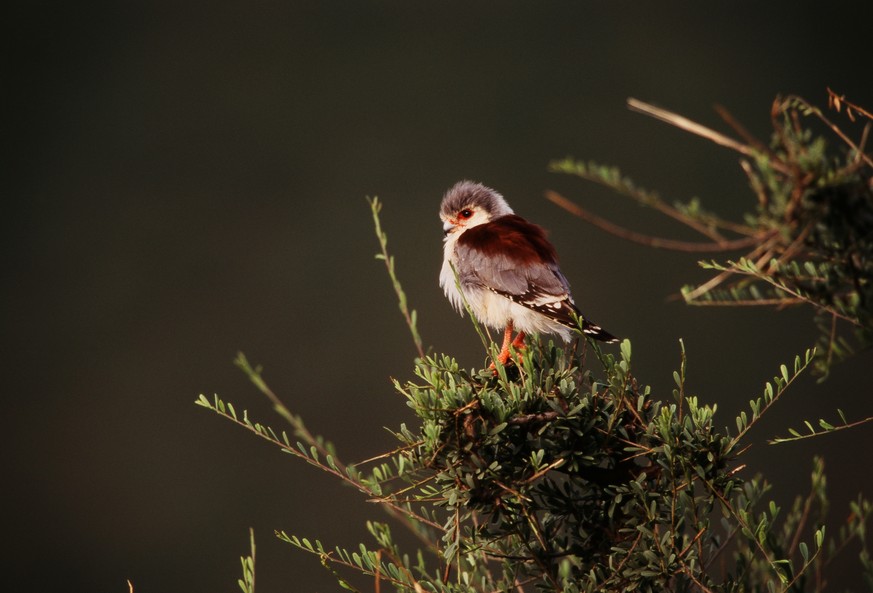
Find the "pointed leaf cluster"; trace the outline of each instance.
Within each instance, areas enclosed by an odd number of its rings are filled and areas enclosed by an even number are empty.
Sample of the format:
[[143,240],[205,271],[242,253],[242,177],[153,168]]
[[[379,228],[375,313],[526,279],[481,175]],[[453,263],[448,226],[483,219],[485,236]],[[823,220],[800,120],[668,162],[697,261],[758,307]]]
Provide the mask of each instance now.
[[[816,466],[809,503],[797,502],[783,520],[778,505],[763,498],[769,487],[760,477],[742,479],[742,438],[812,360],[811,351],[796,359],[791,370],[784,365],[757,400],[751,400],[751,415],[741,414],[736,437],[715,430],[715,408],[686,393],[684,348],[672,404],[660,401],[633,376],[630,342],[622,343],[619,356],[600,353],[601,377],[584,368],[582,359],[553,345],[528,347],[521,366],[467,371],[444,354],[417,359],[414,381],[394,383],[420,422],[416,429],[402,425],[395,433],[400,446],[382,456],[347,467],[324,452],[323,439],[291,443],[286,435],[239,417],[229,402],[201,397],[197,402],[352,485],[381,506],[418,538],[422,546],[409,554],[396,543],[388,523],[371,521],[366,525],[376,545],[361,544],[357,549],[325,546],[322,542],[278,531],[279,539],[317,556],[345,589],[357,590],[343,573],[347,570],[363,573],[398,591],[418,592],[567,591],[635,591],[691,590],[729,592],[759,590],[764,582],[777,583],[776,591],[788,591],[842,548],[826,549],[824,527],[817,522],[810,526],[810,507],[826,508],[822,464]],[[871,503],[859,498],[855,518],[842,527],[839,541],[862,540],[871,510]],[[813,537],[812,544],[802,541],[804,533]]]

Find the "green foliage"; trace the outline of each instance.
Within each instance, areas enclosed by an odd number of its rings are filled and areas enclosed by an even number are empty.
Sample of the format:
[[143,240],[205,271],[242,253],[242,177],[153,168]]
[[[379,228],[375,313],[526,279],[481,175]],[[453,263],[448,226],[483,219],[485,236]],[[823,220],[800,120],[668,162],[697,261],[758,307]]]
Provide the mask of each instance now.
[[[768,582],[778,583],[777,591],[818,591],[808,573],[823,570],[828,561],[852,540],[861,542],[863,566],[870,567],[864,534],[873,506],[860,498],[834,541],[827,538],[823,523],[827,502],[822,462],[816,460],[810,496],[798,500],[787,514],[764,497],[769,487],[761,477],[744,478],[740,461],[746,435],[812,360],[812,352],[797,358],[791,368],[784,366],[737,420],[737,433],[720,432],[713,423],[717,409],[686,393],[684,351],[670,403],[658,399],[633,376],[630,341],[624,341],[617,356],[598,352],[600,373],[585,368],[586,350],[575,356],[554,345],[532,344],[523,351],[521,367],[465,371],[449,355],[430,356],[417,360],[414,380],[394,383],[420,424],[413,430],[403,425],[396,431],[397,449],[351,467],[341,463],[330,445],[301,426],[294,429],[304,439],[294,443],[285,433],[254,422],[223,399],[200,397],[197,402],[361,491],[417,536],[422,549],[404,552],[393,539],[390,524],[371,521],[367,527],[376,544],[348,550],[280,531],[280,539],[319,558],[345,589],[355,590],[342,569],[356,570],[400,591],[465,592],[516,591],[766,591]],[[252,381],[263,383],[258,372]]]
[[772,444],[791,442],[806,439],[855,427],[873,421],[873,417],[868,417],[858,421],[853,422],[849,422],[841,409],[837,409],[838,415],[840,416],[841,424],[833,424],[823,419],[819,419],[817,424],[821,430],[817,430],[810,421],[803,421],[808,432],[802,435],[797,429],[789,428],[790,437],[777,437],[768,441]]
[[483,591],[506,590],[532,583],[550,590],[656,590],[701,576],[702,549],[711,554],[715,548],[706,533],[709,513],[718,505],[717,494],[730,496],[737,483],[726,468],[732,452],[729,439],[712,430],[713,410],[692,400],[689,406],[664,405],[652,400],[649,388],[639,386],[630,371],[630,342],[624,342],[620,359],[604,355],[608,380],[599,383],[556,346],[529,348],[515,381],[489,372],[462,371],[448,356],[424,360],[415,371],[421,381],[397,386],[422,421],[421,443],[406,453],[413,471],[408,474],[416,488],[403,492],[408,499],[431,502],[444,520],[439,549],[443,575],[455,574],[456,590]]
[[[275,535],[299,550],[315,555],[345,590],[357,590],[345,575],[351,570],[372,577],[377,593],[384,587],[411,593],[698,591],[703,592],[822,592],[828,563],[851,546],[858,548],[862,574],[873,590],[873,567],[865,537],[873,504],[859,495],[846,519],[826,530],[828,503],[823,460],[814,459],[810,493],[797,497],[789,511],[765,498],[770,486],[761,476],[746,476],[741,460],[751,429],[779,402],[795,379],[815,361],[815,350],[809,350],[779,371],[735,421],[736,432],[715,425],[717,406],[687,392],[684,344],[671,398],[659,398],[633,374],[631,342],[623,341],[617,355],[602,352],[596,343],[584,340],[580,353],[533,341],[517,355],[518,365],[464,370],[450,355],[425,355],[378,220],[380,205],[375,199],[370,202],[384,261],[419,352],[412,380],[393,383],[415,416],[415,425],[396,428],[397,448],[357,464],[343,464],[332,443],[312,433],[266,384],[261,371],[240,354],[236,362],[290,427],[290,433],[253,421],[222,398],[201,396],[195,402],[357,490],[387,513],[390,522],[369,521],[366,525],[373,542],[350,550],[282,531]],[[872,419],[850,423],[841,413],[841,426],[820,421],[821,433],[807,423],[810,433],[770,441],[784,442],[854,427]],[[713,233],[725,225],[692,204],[680,212]],[[242,558],[242,590],[254,591],[254,539],[251,556]],[[712,263],[720,274],[758,273],[760,264],[747,258],[732,268]],[[392,530],[398,526],[413,533],[419,549],[405,550],[395,541]],[[640,192],[614,172],[606,173],[629,191]],[[645,193],[648,204],[668,210],[655,194]],[[795,267],[797,262],[779,260],[778,266]],[[824,276],[819,265],[805,271]]]
[[398,306],[410,331],[420,358],[424,356],[423,343],[417,328],[417,313],[414,309],[410,311],[408,305],[406,295],[395,273],[395,261],[393,256],[388,253],[387,246],[387,235],[382,231],[379,215],[382,205],[378,197],[366,198],[370,206],[376,235],[380,245],[381,251],[374,257],[384,261],[398,300]]
[[255,593],[255,548],[254,531],[250,528],[250,548],[251,552],[249,556],[244,556],[240,558],[242,570],[242,578],[238,580],[238,584],[243,593]]
[[[720,113],[746,141],[740,142],[669,112],[631,99],[631,107],[741,153],[740,165],[747,176],[754,203],[741,222],[728,221],[701,208],[699,199],[670,204],[653,192],[638,187],[615,168],[568,159],[552,162],[550,169],[599,183],[681,222],[706,237],[706,242],[685,242],[646,236],[604,221],[551,191],[549,198],[580,217],[622,237],[654,247],[701,253],[746,249],[744,256],[720,261],[702,260],[701,266],[716,273],[702,285],[682,287],[682,295],[689,304],[704,306],[785,306],[803,304],[813,307],[819,338],[816,370],[825,377],[832,363],[873,345],[873,161],[862,149],[870,124],[860,130],[861,141],[856,144],[819,109],[797,96],[775,100],[771,113],[774,131],[769,143],[754,139],[724,111]],[[831,92],[831,105],[839,111],[844,105],[853,123],[857,116],[873,119],[872,115]]]

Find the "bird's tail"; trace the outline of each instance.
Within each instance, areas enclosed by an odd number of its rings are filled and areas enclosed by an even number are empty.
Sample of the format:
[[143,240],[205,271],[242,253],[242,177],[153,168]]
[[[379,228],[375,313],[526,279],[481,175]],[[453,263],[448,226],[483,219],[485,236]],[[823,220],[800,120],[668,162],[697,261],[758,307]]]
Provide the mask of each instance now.
[[598,325],[586,319],[582,319],[582,331],[587,335],[597,340],[607,343],[616,343],[620,341],[619,338],[611,334]]

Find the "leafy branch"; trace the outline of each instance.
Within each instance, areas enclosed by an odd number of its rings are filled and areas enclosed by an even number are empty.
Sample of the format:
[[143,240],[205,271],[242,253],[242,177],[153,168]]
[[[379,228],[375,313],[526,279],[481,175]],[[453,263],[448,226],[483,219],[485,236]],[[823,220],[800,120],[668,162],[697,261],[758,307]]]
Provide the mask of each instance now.
[[[798,539],[807,519],[789,514],[794,530],[779,530],[779,507],[771,502],[761,514],[755,511],[768,487],[757,478],[741,479],[742,438],[808,365],[813,353],[795,359],[793,375],[785,365],[752,406],[752,418],[738,422],[738,436],[731,438],[714,430],[715,407],[701,404],[686,387],[686,356],[683,347],[673,404],[662,403],[632,375],[631,343],[623,342],[618,357],[603,353],[601,377],[578,366],[579,359],[552,345],[532,343],[525,353],[519,377],[509,380],[487,370],[465,371],[450,357],[426,357],[415,364],[416,381],[394,383],[422,424],[416,431],[403,426],[395,434],[401,446],[357,465],[376,463],[367,475],[338,461],[331,444],[313,435],[293,413],[296,443],[286,434],[252,421],[219,397],[197,399],[199,404],[354,487],[420,536],[424,548],[411,555],[400,550],[387,524],[369,522],[368,529],[378,544],[351,550],[277,531],[278,538],[317,557],[345,589],[356,590],[341,572],[355,570],[399,591],[441,593],[545,590],[550,591],[586,591],[663,590],[666,586],[692,591],[728,593],[769,575],[781,584],[778,591],[788,593],[813,567],[823,567],[824,529],[816,527],[814,550]],[[869,514],[847,526],[843,538],[859,539]],[[730,518],[724,529],[714,529],[709,520],[717,506]],[[733,548],[735,571],[715,560]],[[259,368],[240,363],[266,392]],[[845,548],[844,543],[827,550],[828,558]],[[811,503],[797,511],[808,517]]]
[[254,530],[250,528],[250,554],[240,558],[242,570],[242,578],[238,580],[238,584],[243,593],[255,593],[255,564],[256,552],[254,534]]
[[854,428],[873,421],[873,416],[867,417],[863,419],[851,422],[847,420],[843,411],[839,408],[837,411],[843,424],[833,424],[823,419],[819,419],[818,424],[821,429],[817,431],[811,422],[805,420],[804,423],[809,432],[805,434],[801,434],[798,430],[789,427],[788,432],[793,436],[787,437],[775,437],[767,441],[771,444],[777,444],[802,440],[840,431],[845,429]]
[[384,261],[398,300],[398,306],[410,331],[420,358],[424,357],[425,353],[422,341],[417,328],[417,314],[415,310],[409,310],[405,293],[395,273],[395,259],[387,250],[387,236],[382,230],[379,215],[382,205],[377,196],[367,200],[370,206],[376,235],[380,245],[381,252],[377,254],[376,258]]
[[[699,264],[717,273],[701,285],[683,287],[681,293],[686,302],[693,305],[748,306],[752,305],[784,307],[802,304],[813,307],[820,332],[816,370],[824,377],[833,363],[873,344],[873,204],[873,159],[864,151],[873,122],[869,112],[829,90],[829,105],[837,112],[844,110],[851,123],[867,118],[857,141],[816,107],[797,95],[775,99],[770,112],[774,132],[768,144],[755,138],[721,106],[716,111],[742,140],[738,140],[677,114],[634,99],[627,101],[630,108],[740,153],[740,163],[754,197],[754,210],[747,213],[742,222],[729,221],[703,209],[699,200],[669,203],[655,192],[638,187],[618,169],[568,158],[550,163],[550,169],[604,185],[646,207],[654,209],[706,237],[703,241],[681,241],[647,235],[622,227],[592,213],[555,192],[547,191],[545,197],[579,218],[621,238],[651,247],[694,253],[710,253],[745,250],[744,255],[721,264],[710,260]],[[824,129],[816,134],[808,122]],[[833,136],[837,138],[835,149],[831,147]]]
[[793,373],[790,373],[788,367],[784,364],[780,366],[780,375],[774,377],[772,383],[766,381],[763,396],[749,401],[752,414],[750,420],[744,410],[736,419],[738,433],[731,441],[731,447],[737,446],[748,432],[779,399],[785,393],[788,388],[809,365],[812,361],[814,356],[814,349],[807,350],[803,358],[796,356],[794,362]]
[[[381,497],[383,483],[392,480],[398,470],[386,464],[375,467],[369,474],[362,474],[356,466],[343,464],[339,459],[332,443],[310,432],[300,417],[291,413],[264,381],[259,366],[253,367],[243,354],[239,353],[235,362],[258,388],[273,404],[275,409],[292,427],[294,436],[301,440],[293,441],[284,430],[278,432],[269,426],[250,420],[246,409],[240,416],[231,402],[226,402],[216,395],[211,400],[201,393],[194,403],[209,410],[279,447],[282,451],[300,459],[337,478],[383,506],[388,513],[396,518],[419,538],[428,541],[427,529],[434,528],[440,529],[440,525],[416,513],[407,505],[398,505]],[[399,467],[401,473],[403,468],[401,460]]]
[[[419,354],[410,380],[392,382],[414,415],[416,424],[395,429],[396,448],[354,464],[341,463],[332,443],[312,433],[267,385],[261,370],[240,354],[236,363],[289,426],[291,434],[254,421],[219,396],[200,396],[195,402],[351,487],[417,537],[419,547],[410,551],[395,540],[390,523],[367,522],[373,543],[347,548],[280,531],[277,538],[316,557],[344,589],[357,591],[344,575],[350,570],[372,578],[375,593],[386,587],[409,593],[578,593],[639,591],[824,593],[831,561],[857,543],[862,573],[873,582],[873,566],[865,536],[873,511],[873,503],[859,495],[835,530],[829,519],[823,460],[814,459],[810,493],[797,497],[787,511],[766,497],[770,487],[761,476],[747,476],[743,459],[750,429],[782,399],[799,376],[821,358],[813,348],[781,368],[736,420],[736,434],[716,429],[717,406],[692,393],[687,381],[687,357],[683,342],[671,400],[662,399],[635,375],[630,341],[624,340],[615,354],[594,348],[593,365],[586,365],[586,348],[566,350],[550,342],[531,340],[512,367],[465,369],[449,355],[426,354],[417,331],[415,311],[409,311],[379,220],[380,202],[369,200],[382,258]],[[794,98],[782,115],[787,121],[770,147],[752,140],[726,113],[722,114],[746,142],[740,142],[659,110],[652,114],[742,153],[760,202],[757,215],[735,224],[704,211],[698,204],[668,204],[655,193],[637,187],[613,169],[562,160],[553,168],[598,180],[671,217],[686,221],[705,238],[698,242],[676,242],[626,231],[579,209],[594,224],[650,246],[700,252],[748,248],[744,258],[705,264],[716,276],[685,293],[688,302],[808,303],[829,321],[827,360],[843,347],[834,328],[838,320],[866,332],[865,278],[826,299],[828,290],[843,286],[832,270],[844,264],[837,248],[825,259],[813,253],[825,231],[807,218],[785,218],[787,209],[805,210],[809,196],[777,195],[773,187],[801,173],[794,165],[812,159],[813,140],[798,133],[797,117],[816,114]],[[839,410],[842,425],[820,422],[821,432],[806,423],[811,433],[769,440],[774,444],[860,426],[873,418],[850,423]],[[249,557],[242,557],[244,593],[254,591],[254,536]],[[866,113],[838,96],[832,100],[861,118]],[[866,159],[852,152],[857,173],[867,166]],[[573,211],[566,199],[551,193],[551,199]],[[476,326],[492,357],[497,350]]]

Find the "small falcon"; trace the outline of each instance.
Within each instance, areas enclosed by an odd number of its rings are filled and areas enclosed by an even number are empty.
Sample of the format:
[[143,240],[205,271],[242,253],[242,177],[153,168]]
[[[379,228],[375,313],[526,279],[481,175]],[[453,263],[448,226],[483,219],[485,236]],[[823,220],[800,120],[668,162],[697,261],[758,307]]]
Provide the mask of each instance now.
[[[440,285],[453,306],[463,315],[465,300],[478,320],[488,327],[504,330],[503,345],[497,361],[505,365],[510,359],[510,346],[517,350],[523,349],[525,335],[533,333],[556,334],[568,343],[576,326],[573,315],[581,316],[571,296],[568,281],[559,269],[556,252],[542,228],[516,215],[499,193],[481,184],[470,181],[460,181],[447,191],[443,198],[440,211],[444,232],[444,259],[440,275]],[[583,318],[581,331],[595,339],[609,343],[618,342],[617,338],[588,320]],[[513,331],[519,332],[513,341]]]

